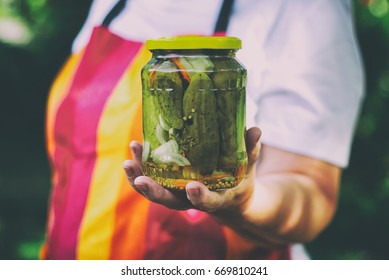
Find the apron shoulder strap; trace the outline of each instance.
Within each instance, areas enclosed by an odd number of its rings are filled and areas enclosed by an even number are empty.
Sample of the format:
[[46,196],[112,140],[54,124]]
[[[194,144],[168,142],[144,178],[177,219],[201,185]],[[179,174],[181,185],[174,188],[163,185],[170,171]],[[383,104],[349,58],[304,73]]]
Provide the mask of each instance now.
[[127,0],[119,0],[106,16],[103,21],[102,24],[102,26],[109,27],[109,26],[114,19],[120,14],[125,7],[127,2]]
[[228,30],[227,29],[232,11],[234,0],[224,0],[215,26],[214,33],[217,34],[224,33]]
[[[214,30],[214,33],[218,34],[219,33],[225,33],[227,29],[234,2],[234,0],[224,0],[220,11],[216,23]],[[125,7],[128,0],[119,0],[106,16],[103,21],[102,24],[103,26],[108,27],[115,18],[122,12]]]

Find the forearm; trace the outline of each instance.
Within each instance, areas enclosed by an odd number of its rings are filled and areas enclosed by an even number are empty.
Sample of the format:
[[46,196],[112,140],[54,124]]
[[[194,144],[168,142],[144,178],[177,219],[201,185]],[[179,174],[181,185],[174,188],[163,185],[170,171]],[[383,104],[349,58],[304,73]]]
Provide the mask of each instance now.
[[142,175],[142,171],[139,167],[142,149],[139,143],[134,143],[132,148],[134,156],[137,160],[125,162],[124,167],[129,181],[136,191],[143,195],[148,199],[172,209],[182,210],[190,208],[195,208],[208,213],[223,224],[227,225],[241,235],[254,241],[261,246],[278,246],[296,242],[306,242],[312,240],[327,226],[335,212],[341,169],[336,166],[320,160],[265,145],[261,148],[259,140],[259,130],[253,128],[247,131],[248,155],[248,168],[244,178],[238,187],[219,192],[211,191],[200,182],[194,181],[187,184],[184,193],[177,194],[164,188],[150,178]]
[[246,237],[253,240],[258,240],[261,244],[266,243],[270,246],[274,246],[297,242],[306,242],[315,238],[329,223],[335,211],[336,199],[328,195],[316,181],[308,176],[290,172],[291,173],[284,173],[268,174],[256,177],[250,198],[243,204],[226,212],[222,210],[213,214],[217,220],[229,226],[236,231]]

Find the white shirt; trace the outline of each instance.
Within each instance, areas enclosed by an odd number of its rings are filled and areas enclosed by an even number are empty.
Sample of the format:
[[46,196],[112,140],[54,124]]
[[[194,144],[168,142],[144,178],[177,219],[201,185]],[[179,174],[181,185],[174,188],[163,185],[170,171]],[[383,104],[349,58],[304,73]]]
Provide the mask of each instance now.
[[[353,28],[352,9],[352,0],[236,0],[227,33],[242,40],[243,48],[236,54],[248,71],[247,100],[247,126],[259,126],[262,131],[262,142],[267,145],[323,160],[344,168],[348,163],[353,133],[363,95],[363,78],[362,67]],[[127,8],[111,23],[110,30],[120,36],[129,40],[144,41],[151,38],[184,34],[195,34],[212,35],[222,0],[128,0]],[[93,27],[99,25],[116,2],[115,0],[94,0],[89,15],[73,46],[73,51],[77,52],[87,43]]]

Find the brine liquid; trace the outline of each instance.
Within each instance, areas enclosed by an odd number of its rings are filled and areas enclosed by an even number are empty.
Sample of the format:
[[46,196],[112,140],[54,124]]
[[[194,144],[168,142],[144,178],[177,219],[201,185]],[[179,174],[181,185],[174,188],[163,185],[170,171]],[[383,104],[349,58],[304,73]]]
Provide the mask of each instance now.
[[191,166],[181,166],[169,164],[170,165],[159,164],[149,161],[143,163],[143,170],[146,176],[150,177],[159,184],[165,188],[181,190],[185,189],[186,184],[192,181],[198,181],[204,184],[208,188],[212,190],[233,188],[241,182],[246,172],[247,164],[247,160],[236,167],[232,168],[218,169],[208,175],[201,175],[198,169]]

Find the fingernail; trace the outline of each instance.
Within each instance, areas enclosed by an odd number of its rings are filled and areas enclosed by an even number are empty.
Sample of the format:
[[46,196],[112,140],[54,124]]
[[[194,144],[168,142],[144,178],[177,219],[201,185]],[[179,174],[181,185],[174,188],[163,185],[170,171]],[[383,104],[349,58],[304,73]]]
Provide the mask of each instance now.
[[128,160],[127,160],[123,162],[122,167],[124,168],[127,175],[128,177],[129,175],[129,177],[133,175],[134,172],[133,171],[131,167],[130,166],[131,162]]
[[187,188],[187,194],[191,197],[196,197],[200,196],[200,192],[199,188],[195,187],[189,187],[191,188]]
[[259,128],[258,131],[255,136],[254,141],[255,139],[255,143],[257,143],[260,139],[262,132]]
[[134,145],[135,145],[134,141],[131,141],[129,145],[129,146],[132,152],[133,150],[134,152]]
[[135,182],[136,187],[144,194],[148,194],[149,190],[148,191],[148,186],[145,184],[141,183],[137,183]]

